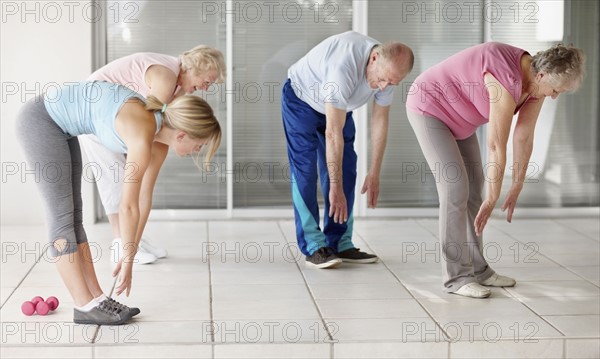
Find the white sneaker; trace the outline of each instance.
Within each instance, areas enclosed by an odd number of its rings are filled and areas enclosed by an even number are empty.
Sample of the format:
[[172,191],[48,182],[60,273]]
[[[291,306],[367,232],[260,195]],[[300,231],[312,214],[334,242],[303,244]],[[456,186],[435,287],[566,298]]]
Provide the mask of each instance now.
[[452,293],[455,294],[467,297],[476,298],[486,298],[491,295],[491,291],[487,288],[486,288],[475,282],[471,282],[464,285],[460,287],[457,291]]
[[492,276],[485,280],[480,283],[481,284],[485,286],[502,287],[510,287],[515,286],[516,282],[514,279],[506,276],[499,275],[495,273]]
[[142,237],[141,241],[140,242],[138,250],[142,249],[146,252],[153,254],[155,257],[160,258],[165,258],[168,254],[167,250],[164,249],[156,246],[151,243],[147,238]]
[[[134,263],[139,264],[147,264],[155,262],[158,258],[153,254],[143,250],[139,246],[136,254],[134,259]],[[112,240],[110,251],[111,249],[111,261],[113,264],[115,267],[121,258],[121,254],[122,248],[121,238],[116,238]]]

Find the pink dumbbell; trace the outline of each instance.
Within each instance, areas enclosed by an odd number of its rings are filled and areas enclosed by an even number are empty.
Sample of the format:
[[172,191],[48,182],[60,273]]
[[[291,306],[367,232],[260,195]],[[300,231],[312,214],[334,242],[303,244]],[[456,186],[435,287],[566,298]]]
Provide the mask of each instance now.
[[21,309],[24,315],[30,316],[34,314],[35,312],[35,305],[30,301],[26,301],[22,303]]
[[50,306],[44,301],[39,301],[36,305],[35,307],[37,314],[44,316],[47,315],[50,310]]
[[33,303],[34,307],[36,306],[38,302],[43,301],[44,301],[43,297],[39,296],[35,296],[31,301]]
[[49,297],[45,302],[41,296],[35,296],[31,301],[27,301],[22,304],[21,309],[24,314],[28,316],[32,315],[36,312],[41,315],[44,316],[48,314],[48,312],[53,311],[58,307],[59,303],[58,299],[53,296]]
[[52,296],[51,296],[47,298],[45,302],[49,305],[49,309],[52,311],[53,311],[57,309],[59,305],[59,301],[56,297]]

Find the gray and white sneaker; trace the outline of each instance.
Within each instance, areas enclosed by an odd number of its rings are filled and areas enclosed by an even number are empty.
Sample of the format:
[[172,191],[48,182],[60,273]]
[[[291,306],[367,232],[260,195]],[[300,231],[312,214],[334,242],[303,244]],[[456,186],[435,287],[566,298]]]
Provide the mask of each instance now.
[[118,306],[121,310],[125,311],[129,311],[131,315],[131,317],[133,317],[137,315],[141,312],[139,308],[135,307],[129,307],[117,301],[110,297],[108,297],[106,298],[114,304],[112,305]]
[[95,307],[89,311],[81,311],[74,307],[74,323],[79,324],[104,325],[120,325],[130,320],[132,316],[130,311],[123,310],[120,306],[116,305],[110,299],[105,299]]
[[480,299],[489,297],[491,295],[491,291],[487,288],[483,286],[476,282],[470,282],[460,287],[459,289],[451,293],[467,297],[476,298]]
[[516,285],[516,281],[512,278],[494,273],[492,276],[485,280],[480,282],[480,284],[484,286],[501,287],[512,287]]

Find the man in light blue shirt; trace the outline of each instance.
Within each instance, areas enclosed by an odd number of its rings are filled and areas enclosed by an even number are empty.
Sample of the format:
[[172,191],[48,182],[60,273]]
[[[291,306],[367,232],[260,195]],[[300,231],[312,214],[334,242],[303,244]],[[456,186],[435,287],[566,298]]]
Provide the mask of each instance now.
[[[282,102],[282,113],[288,148],[292,187],[292,196],[295,212],[297,241],[300,249],[306,256],[306,262],[320,268],[334,267],[343,261],[359,263],[375,263],[378,258],[374,255],[359,251],[352,243],[353,207],[357,170],[357,157],[353,147],[355,136],[355,128],[352,114],[353,110],[364,105],[374,96],[373,110],[371,118],[372,146],[372,164],[361,191],[368,194],[368,207],[375,208],[379,192],[379,178],[387,137],[389,111],[393,96],[393,90],[412,69],[414,57],[410,48],[400,43],[381,44],[370,37],[351,31],[326,38],[288,69],[288,79],[283,87]],[[319,209],[317,199],[317,163],[325,205],[324,229],[319,228]]]

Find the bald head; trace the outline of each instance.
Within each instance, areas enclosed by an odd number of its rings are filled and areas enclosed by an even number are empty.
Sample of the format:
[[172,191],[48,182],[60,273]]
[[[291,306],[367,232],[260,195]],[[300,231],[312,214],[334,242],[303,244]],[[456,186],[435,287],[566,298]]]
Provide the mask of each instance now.
[[382,45],[378,45],[372,49],[367,67],[367,80],[371,88],[378,88],[383,91],[387,86],[397,86],[412,70],[414,63],[414,56],[412,50],[407,46],[398,42],[389,42]]
[[402,43],[398,42],[388,42],[375,48],[372,50],[378,52],[380,56],[384,59],[384,61],[394,65],[398,70],[407,74],[411,72],[414,64],[414,55],[411,49],[406,45]]

